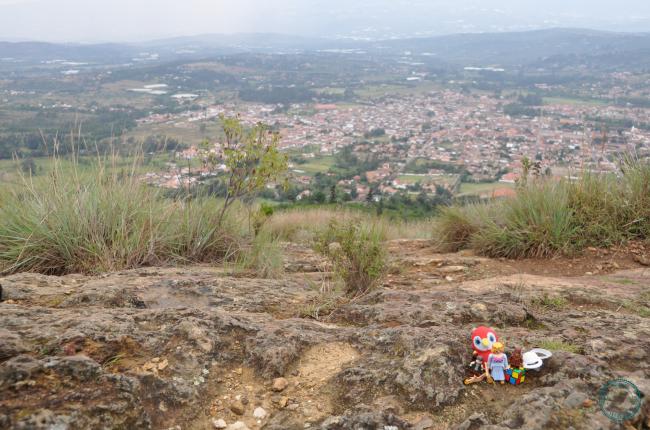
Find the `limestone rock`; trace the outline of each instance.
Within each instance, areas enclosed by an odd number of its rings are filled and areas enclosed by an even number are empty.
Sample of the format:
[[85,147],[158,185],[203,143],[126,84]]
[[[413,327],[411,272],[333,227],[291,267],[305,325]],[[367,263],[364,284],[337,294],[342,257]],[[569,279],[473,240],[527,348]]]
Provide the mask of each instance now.
[[477,429],[489,424],[489,422],[484,414],[480,413],[474,413],[462,423],[455,428],[455,430],[468,430]]
[[267,412],[264,408],[260,407],[256,407],[253,412],[253,416],[257,419],[263,419],[267,416]]
[[241,400],[236,400],[230,404],[230,410],[234,413],[238,415],[243,415],[245,411],[245,407]]
[[[0,428],[43,430],[53,428],[178,428],[178,416],[231,416],[231,402],[242,415],[230,428],[244,429],[258,419],[270,430],[304,429],[306,424],[320,430],[427,428],[429,421],[408,423],[405,417],[428,416],[439,426],[440,412],[453,411],[445,428],[517,429],[574,428],[614,429],[616,425],[594,410],[598,388],[613,378],[629,378],[646,394],[650,360],[645,359],[650,348],[650,320],[625,303],[641,303],[648,275],[642,269],[625,271],[625,288],[604,274],[584,279],[495,272],[517,264],[453,255],[427,255],[431,242],[400,242],[396,253],[404,262],[402,271],[391,275],[391,282],[353,300],[337,303],[337,310],[325,321],[299,317],[299,309],[322,304],[319,289],[309,287],[302,274],[274,280],[231,275],[219,267],[148,268],[144,277],[141,271],[126,271],[98,276],[71,275],[60,277],[20,273],[0,279],[6,300],[0,306]],[[518,345],[541,346],[550,340],[559,347],[539,372],[529,372],[524,390],[495,387],[495,393],[518,393],[508,400],[490,403],[499,413],[473,416],[476,389],[462,385],[472,353],[468,334],[475,325],[491,325],[511,348]],[[532,298],[545,294],[565,297],[570,304],[550,311],[529,306]],[[452,285],[441,280],[439,267],[463,266]],[[646,402],[635,425],[639,427],[650,415]],[[436,260],[432,264],[413,266],[409,251],[420,261]],[[309,254],[315,265],[320,257]]]
[[226,429],[227,430],[250,430],[248,426],[243,422],[242,421],[238,421],[234,423],[227,426]]
[[279,378],[274,379],[272,387],[274,391],[279,392],[284,391],[287,387],[289,383],[288,383],[287,379],[281,377]]
[[451,265],[453,266],[448,266],[438,267],[437,271],[443,274],[451,274],[463,272],[467,270],[467,266]]
[[220,430],[225,429],[227,428],[227,424],[225,420],[223,419],[213,419],[212,422],[214,428]]

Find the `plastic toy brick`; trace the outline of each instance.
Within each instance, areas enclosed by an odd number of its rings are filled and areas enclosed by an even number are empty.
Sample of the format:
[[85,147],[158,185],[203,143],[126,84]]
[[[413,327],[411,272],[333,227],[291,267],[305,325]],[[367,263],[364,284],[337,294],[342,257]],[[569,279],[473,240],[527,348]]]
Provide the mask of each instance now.
[[506,373],[505,377],[507,382],[513,385],[519,385],[525,381],[525,369],[521,368],[516,369],[512,368],[506,370]]

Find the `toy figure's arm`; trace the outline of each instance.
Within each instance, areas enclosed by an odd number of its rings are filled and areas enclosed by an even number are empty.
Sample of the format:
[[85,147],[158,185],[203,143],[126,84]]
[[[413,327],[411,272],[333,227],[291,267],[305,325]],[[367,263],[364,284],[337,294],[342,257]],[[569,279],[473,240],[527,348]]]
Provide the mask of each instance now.
[[476,351],[473,351],[472,354],[473,361],[470,362],[469,367],[473,367],[476,362],[477,358],[478,355]]
[[510,367],[508,360],[507,355],[504,354],[504,361],[505,359],[504,366],[505,364],[505,369],[509,369]]
[[488,383],[490,384],[494,383],[494,381],[490,374],[489,367],[490,366],[486,363],[482,364],[485,366],[485,376],[487,380]]

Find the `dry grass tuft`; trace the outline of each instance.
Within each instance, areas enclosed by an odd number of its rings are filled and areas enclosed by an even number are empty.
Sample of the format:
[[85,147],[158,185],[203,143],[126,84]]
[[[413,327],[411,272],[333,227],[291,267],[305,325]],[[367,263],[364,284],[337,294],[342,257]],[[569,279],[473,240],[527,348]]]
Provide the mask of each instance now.
[[331,222],[335,220],[341,224],[358,223],[366,225],[377,225],[385,232],[386,240],[399,239],[431,239],[430,220],[408,221],[393,220],[368,214],[357,210],[347,209],[309,208],[307,209],[293,209],[276,213],[266,222],[264,229],[281,240],[302,243],[309,243],[326,231]]

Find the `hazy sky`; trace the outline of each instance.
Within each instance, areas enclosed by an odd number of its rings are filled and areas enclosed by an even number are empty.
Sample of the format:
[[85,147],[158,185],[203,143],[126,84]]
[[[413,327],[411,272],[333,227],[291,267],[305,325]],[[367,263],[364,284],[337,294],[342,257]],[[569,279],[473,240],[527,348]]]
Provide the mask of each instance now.
[[268,32],[322,36],[390,37],[465,32],[518,30],[548,27],[579,27],[625,31],[650,31],[650,0],[380,0],[91,0],[0,0],[0,40],[95,41],[133,41],[173,36],[211,33]]

